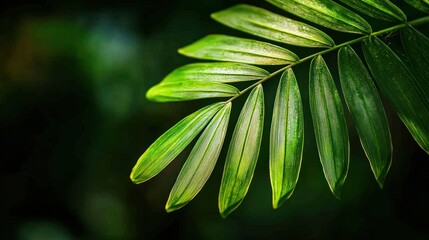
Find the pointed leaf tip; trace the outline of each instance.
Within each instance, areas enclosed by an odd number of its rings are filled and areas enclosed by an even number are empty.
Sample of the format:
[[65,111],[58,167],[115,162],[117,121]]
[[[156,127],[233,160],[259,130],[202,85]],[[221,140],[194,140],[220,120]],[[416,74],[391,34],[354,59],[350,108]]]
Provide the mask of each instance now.
[[161,171],[183,150],[206,125],[212,117],[225,103],[219,102],[205,107],[189,115],[164,133],[153,143],[149,147],[141,156],[133,168],[131,173],[130,178],[136,184],[144,182],[155,176]]
[[323,58],[319,55],[313,59],[310,65],[310,77],[309,92],[310,108],[319,156],[324,174],[329,186],[335,197],[340,198],[341,190],[347,175],[349,164],[349,143],[348,132],[341,101],[331,74]]
[[264,117],[264,99],[262,85],[260,84],[251,91],[243,107],[233,133],[225,162],[224,170],[219,193],[219,209],[222,216],[227,216],[239,206],[246,195],[251,182],[258,158],[261,143]]
[[270,178],[272,190],[272,194],[273,208],[275,209],[279,207],[292,195],[298,180],[301,165],[304,139],[304,133],[303,108],[300,93],[296,79],[292,69],[288,69],[283,73],[278,86],[274,104],[270,135],[270,149],[269,156]]

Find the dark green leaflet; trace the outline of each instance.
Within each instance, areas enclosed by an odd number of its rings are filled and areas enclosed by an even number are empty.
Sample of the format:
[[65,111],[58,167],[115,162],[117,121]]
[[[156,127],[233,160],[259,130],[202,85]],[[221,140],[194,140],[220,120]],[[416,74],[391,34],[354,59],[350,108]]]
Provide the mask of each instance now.
[[401,30],[401,38],[406,54],[408,58],[411,62],[413,66],[413,71],[414,75],[418,81],[424,92],[429,92],[429,38],[424,35],[420,32],[412,27],[408,27]]
[[376,37],[372,37],[363,41],[363,49],[366,60],[373,76],[382,92],[387,98],[416,141],[425,151],[429,153],[429,126],[428,122],[429,116],[429,103],[428,92],[425,92],[421,81],[426,81],[423,79],[416,79],[410,71],[392,50],[384,43]]
[[329,70],[323,58],[319,55],[312,60],[310,67],[310,80],[309,89],[310,107],[319,155],[325,177],[331,190],[336,198],[340,199],[342,188],[347,175],[349,163],[349,145],[348,132],[346,123],[340,98]]
[[383,187],[384,181],[389,170],[392,160],[392,148],[391,137],[387,119],[382,103],[372,79],[367,69],[352,48],[348,46],[340,49],[338,53],[338,66],[342,89],[347,105],[357,129],[362,146],[368,158],[375,177],[380,187]]
[[397,21],[406,22],[406,15],[395,5],[388,0],[339,0],[342,2],[367,15],[379,19],[389,21]]
[[274,105],[270,136],[270,177],[272,189],[273,204],[273,208],[279,208],[292,194],[298,180],[301,164],[304,139],[304,124],[303,109],[299,90],[293,70],[289,68],[283,74],[280,80],[277,91]]
[[423,12],[428,13],[429,13],[429,1],[425,0],[405,0],[406,2],[415,8]]

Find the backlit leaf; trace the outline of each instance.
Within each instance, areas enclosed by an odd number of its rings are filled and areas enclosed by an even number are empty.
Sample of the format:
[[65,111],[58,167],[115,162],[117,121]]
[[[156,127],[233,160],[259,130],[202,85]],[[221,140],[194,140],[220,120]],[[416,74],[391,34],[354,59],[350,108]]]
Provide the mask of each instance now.
[[410,71],[396,54],[384,43],[376,37],[372,37],[363,41],[363,49],[367,63],[374,78],[381,91],[387,98],[411,134],[422,149],[429,153],[429,101],[428,92],[424,89],[427,79],[416,79]]
[[280,80],[277,91],[274,105],[270,136],[270,176],[272,191],[273,208],[279,208],[292,194],[298,180],[301,164],[304,139],[304,132],[303,109],[299,89],[292,69],[288,69],[283,74]]
[[221,82],[225,83],[246,81],[257,80],[261,79],[269,75],[269,72],[261,68],[254,66],[240,63],[220,62],[216,62],[212,63],[194,63],[186,65],[176,69],[165,77],[162,82],[185,81],[191,81],[214,82]]
[[334,45],[333,40],[327,35],[318,29],[311,26],[279,15],[268,11],[264,9],[244,4],[240,4],[219,12],[212,14],[212,18],[221,23],[232,28],[246,32],[257,36],[287,44],[309,47],[329,47]]
[[199,99],[207,98],[226,97],[230,97],[235,95],[239,93],[238,89],[230,85],[225,84],[216,82],[186,81],[172,81],[170,82],[162,82],[149,89],[146,95],[147,99],[158,102],[168,102],[183,101]]
[[361,12],[369,16],[379,19],[389,21],[400,21],[405,22],[406,18],[405,14],[398,7],[388,0],[340,0],[340,1]]
[[387,119],[382,103],[372,79],[368,71],[360,59],[351,47],[342,47],[338,53],[338,65],[341,84],[342,89],[347,106],[350,112],[357,130],[363,148],[369,160],[371,168],[378,183],[382,188],[392,161],[392,148],[391,137]]
[[219,195],[219,208],[221,216],[225,217],[237,208],[245,197],[251,182],[256,165],[259,153],[263,129],[264,113],[264,98],[262,85],[259,85],[253,89],[243,107],[233,133],[227,155]]
[[158,174],[162,170],[184,149],[205,126],[221,107],[226,103],[220,102],[205,107],[186,117],[171,128],[162,135],[153,143],[149,147],[138,160],[136,164],[133,168],[130,177],[134,183],[141,183],[146,181]]
[[269,0],[267,1],[281,8],[290,13],[307,20],[328,28],[343,32],[358,33],[367,34],[372,32],[371,26],[361,17],[353,12],[342,6],[330,0]]
[[194,198],[202,188],[210,176],[214,168],[221,151],[228,124],[231,108],[231,103],[227,103],[213,118],[201,135],[198,140],[181,170],[175,183],[170,193],[166,206],[167,213],[178,209],[184,206]]
[[179,49],[179,53],[180,53],[186,56],[201,59],[224,61],[228,61],[261,65],[283,65],[293,63],[299,59],[295,54],[290,51],[275,45],[259,41],[223,35],[209,35],[183,48]]
[[339,199],[343,185],[347,175],[349,163],[349,145],[348,132],[341,101],[334,82],[327,66],[323,58],[319,55],[312,60],[310,67],[310,77],[309,92],[310,108],[312,117],[318,151],[324,174],[329,186],[335,197]]

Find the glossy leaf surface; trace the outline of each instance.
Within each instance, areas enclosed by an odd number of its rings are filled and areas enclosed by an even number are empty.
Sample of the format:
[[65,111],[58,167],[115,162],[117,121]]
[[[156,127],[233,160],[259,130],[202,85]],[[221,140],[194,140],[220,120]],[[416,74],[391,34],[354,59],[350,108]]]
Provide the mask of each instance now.
[[304,23],[287,18],[271,12],[264,9],[244,4],[240,4],[219,12],[212,14],[212,18],[221,23],[232,28],[246,32],[257,36],[287,44],[308,47],[329,47],[334,45],[333,40],[327,35],[318,29]]
[[375,80],[378,86],[389,101],[411,134],[422,149],[429,153],[429,101],[428,92],[423,89],[427,81],[424,79],[416,79],[410,71],[396,54],[384,43],[376,37],[372,37],[363,41],[363,49],[366,61]]
[[348,132],[341,101],[334,82],[327,66],[323,58],[319,55],[312,60],[310,67],[310,76],[309,93],[310,107],[313,123],[318,151],[324,174],[331,190],[336,198],[340,198],[342,188],[347,175],[349,163],[349,145]]
[[269,0],[267,1],[281,8],[290,13],[307,20],[320,25],[337,31],[355,33],[367,34],[372,32],[371,26],[361,17],[355,13],[340,5],[331,0],[322,0],[324,1],[316,0]]
[[269,72],[261,68],[254,66],[240,63],[222,62],[215,62],[213,63],[194,63],[186,65],[176,69],[166,76],[163,80],[163,82],[173,82],[190,81],[213,82],[221,82],[226,83],[247,81],[258,80],[263,78],[269,75]]
[[230,85],[214,82],[190,81],[174,81],[170,82],[162,82],[149,89],[146,95],[147,99],[158,102],[170,102],[185,101],[199,99],[209,98],[226,97],[230,97],[235,95],[239,93],[238,89]]
[[292,195],[298,180],[301,164],[304,139],[304,124],[303,109],[300,92],[292,69],[288,69],[283,73],[278,86],[273,111],[270,136],[270,152],[269,156],[270,166],[270,176],[272,191],[273,208],[278,208]]
[[254,40],[223,35],[209,35],[183,48],[179,49],[179,53],[180,53],[186,56],[201,59],[224,61],[228,61],[261,65],[280,65],[289,64],[298,60],[299,58],[292,52],[283,48],[272,44]]
[[223,217],[227,216],[239,206],[243,200],[247,192],[251,182],[258,158],[262,136],[264,117],[264,98],[262,85],[257,85],[252,91],[243,107],[233,133],[226,159],[219,195],[219,207],[220,213]]
[[371,77],[368,71],[360,59],[351,47],[342,47],[338,53],[338,65],[342,91],[348,108],[350,112],[357,130],[362,146],[369,160],[371,168],[380,187],[383,187],[384,181],[390,168],[392,160],[392,145],[390,131],[386,115],[379,95]]
[[223,143],[227,129],[232,104],[228,103],[216,114],[201,135],[198,140],[181,170],[175,183],[170,193],[166,206],[167,213],[168,212],[174,211],[184,206],[195,197],[202,188],[210,176],[214,168],[223,145]]
[[146,181],[158,174],[162,170],[185,148],[206,125],[210,120],[225,104],[221,102],[210,105],[203,108],[186,117],[164,133],[153,143],[149,147],[138,160],[132,170],[130,177],[134,183],[141,183]]
[[402,10],[400,9],[389,0],[340,0],[340,1],[361,12],[367,15],[381,20],[392,21],[399,21],[406,22],[406,17]]

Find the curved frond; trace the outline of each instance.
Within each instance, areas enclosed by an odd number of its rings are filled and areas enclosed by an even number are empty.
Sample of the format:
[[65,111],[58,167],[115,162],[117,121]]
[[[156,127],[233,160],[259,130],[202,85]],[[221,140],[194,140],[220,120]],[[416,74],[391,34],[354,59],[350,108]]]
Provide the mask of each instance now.
[[340,0],[340,1],[361,12],[367,15],[381,20],[390,21],[398,21],[405,22],[407,19],[405,14],[398,7],[388,0]]

